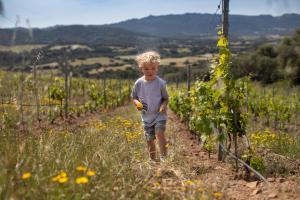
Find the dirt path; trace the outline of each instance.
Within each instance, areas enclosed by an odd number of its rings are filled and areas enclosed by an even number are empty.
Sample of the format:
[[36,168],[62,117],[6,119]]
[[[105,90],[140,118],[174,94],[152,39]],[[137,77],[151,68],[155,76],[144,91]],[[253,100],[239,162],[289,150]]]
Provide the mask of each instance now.
[[199,174],[198,175],[199,180],[201,180],[207,185],[211,186],[214,191],[221,191],[224,195],[224,199],[258,199],[256,200],[265,199],[280,199],[284,200],[289,199],[293,200],[300,199],[300,180],[299,176],[283,178],[268,178],[270,186],[268,187],[264,182],[258,181],[247,182],[241,178],[238,174],[234,172],[234,168],[230,164],[218,162],[216,153],[212,154],[210,160],[208,157],[208,153],[203,149],[201,147],[195,137],[192,136],[188,130],[186,125],[180,122],[179,118],[172,112],[169,112],[169,125],[168,130],[171,141],[174,134],[179,135],[185,147],[181,153],[184,155],[189,157],[189,164],[192,170]]

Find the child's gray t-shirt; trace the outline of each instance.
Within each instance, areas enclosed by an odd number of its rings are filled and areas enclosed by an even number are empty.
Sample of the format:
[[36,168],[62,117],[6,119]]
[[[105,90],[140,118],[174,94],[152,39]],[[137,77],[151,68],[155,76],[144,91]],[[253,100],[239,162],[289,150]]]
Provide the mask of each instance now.
[[157,76],[154,80],[150,81],[146,81],[144,77],[145,76],[143,76],[136,81],[133,88],[132,93],[131,95],[133,99],[136,99],[145,104],[144,109],[146,106],[146,110],[142,110],[142,120],[146,126],[150,126],[154,125],[157,121],[167,120],[167,116],[166,113],[163,113],[159,112],[160,107],[162,102],[167,99],[169,98],[169,96],[166,89],[166,82]]

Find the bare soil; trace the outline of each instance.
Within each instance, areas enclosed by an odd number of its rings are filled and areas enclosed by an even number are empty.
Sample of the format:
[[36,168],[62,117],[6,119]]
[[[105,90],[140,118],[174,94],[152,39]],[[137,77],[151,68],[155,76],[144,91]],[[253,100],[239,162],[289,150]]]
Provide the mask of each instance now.
[[205,184],[210,186],[214,189],[220,191],[224,194],[224,199],[240,200],[253,199],[251,200],[272,199],[293,200],[300,199],[300,179],[299,175],[291,176],[283,178],[281,177],[268,177],[268,184],[262,181],[253,179],[249,181],[244,180],[241,169],[236,173],[232,164],[217,161],[217,153],[212,153],[209,159],[208,152],[204,150],[197,140],[189,131],[187,126],[183,123],[180,120],[171,110],[169,113],[169,127],[170,125],[169,131],[174,131],[175,128],[179,130],[178,134],[179,134],[185,144],[185,147],[182,153],[190,157],[190,166],[196,170],[201,166],[198,178],[206,183]]

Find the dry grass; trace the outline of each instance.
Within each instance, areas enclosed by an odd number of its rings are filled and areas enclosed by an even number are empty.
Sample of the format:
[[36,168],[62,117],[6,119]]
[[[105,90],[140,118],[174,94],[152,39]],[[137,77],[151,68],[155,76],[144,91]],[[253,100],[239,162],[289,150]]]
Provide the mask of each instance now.
[[14,52],[19,53],[23,52],[28,51],[28,52],[34,49],[41,48],[45,46],[46,45],[20,45],[8,46],[0,45],[0,51],[10,51]]
[[[188,166],[188,159],[181,154],[184,145],[176,132],[174,124],[169,124],[167,130],[172,141],[169,147],[169,157],[165,163],[149,164],[148,158],[139,115],[132,107],[123,107],[114,112],[108,113],[100,118],[85,122],[75,128],[70,129],[66,126],[64,130],[45,129],[43,133],[34,137],[32,132],[25,136],[20,136],[9,130],[1,132],[2,139],[0,143],[0,191],[1,199],[102,199],[202,199],[212,199],[213,195],[201,181],[196,181]],[[80,181],[87,183],[79,184],[77,177],[86,177]],[[96,173],[88,177],[88,170]]]
[[44,64],[38,65],[37,64],[37,68],[43,68],[47,66],[47,67],[54,68],[60,65],[56,62],[53,62],[51,63]]
[[70,62],[71,65],[90,65],[98,63],[102,65],[106,65],[115,63],[120,62],[120,61],[107,57],[94,57],[92,58],[88,58],[84,60],[77,59],[74,61]]
[[115,52],[121,53],[125,53],[130,51],[134,51],[135,49],[135,47],[129,47],[125,48],[116,46],[109,46],[109,48],[113,50]]
[[187,65],[183,64],[187,61],[190,63],[194,63],[200,61],[204,61],[211,60],[211,59],[213,55],[211,54],[204,54],[202,55],[194,56],[190,56],[178,58],[163,58],[161,61],[161,65],[168,65],[172,62],[175,62],[177,67],[183,67]]
[[181,47],[183,48],[179,48],[176,50],[180,53],[190,53],[191,52],[190,48],[185,48]]
[[92,49],[86,45],[75,44],[73,45],[56,45],[50,48],[50,50],[59,50],[63,48],[71,48],[73,50],[80,49],[84,49],[92,51],[94,49]]
[[119,58],[124,59],[135,59],[137,55],[128,55],[124,56],[118,56]]
[[[204,54],[196,56],[188,56],[184,57],[176,58],[169,57],[171,58],[165,58],[161,59],[161,65],[168,65],[173,62],[176,63],[176,66],[181,67],[187,66],[184,63],[184,62],[189,61],[190,63],[194,63],[200,61],[204,61],[211,60],[213,56],[213,54],[207,53],[208,54]],[[126,56],[119,56],[119,58],[124,59],[135,59],[136,57],[136,55],[128,55]],[[183,48],[182,51],[188,50]]]
[[114,71],[121,70],[125,70],[129,67],[133,68],[132,67],[134,66],[128,64],[124,64],[126,65],[111,67],[102,67],[98,69],[94,69],[90,71],[89,70],[89,74],[95,74],[110,70]]

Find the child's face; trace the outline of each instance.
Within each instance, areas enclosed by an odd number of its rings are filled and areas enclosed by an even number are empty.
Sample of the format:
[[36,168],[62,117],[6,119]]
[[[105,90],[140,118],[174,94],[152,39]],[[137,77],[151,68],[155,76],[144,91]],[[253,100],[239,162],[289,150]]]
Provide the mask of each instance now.
[[155,77],[157,73],[158,69],[158,65],[155,63],[145,63],[141,68],[142,71],[145,76],[146,81],[147,80],[151,80],[155,79]]

